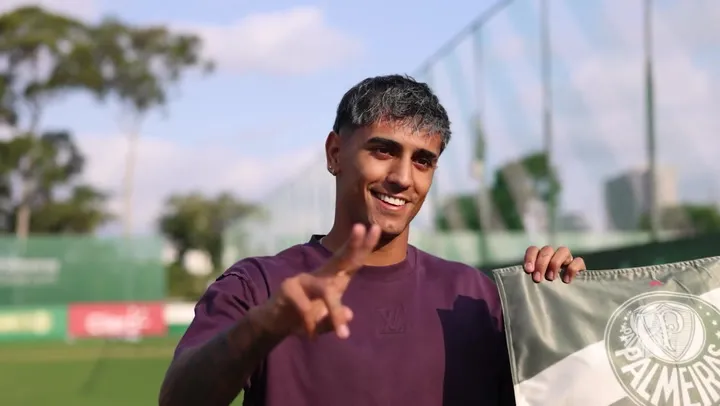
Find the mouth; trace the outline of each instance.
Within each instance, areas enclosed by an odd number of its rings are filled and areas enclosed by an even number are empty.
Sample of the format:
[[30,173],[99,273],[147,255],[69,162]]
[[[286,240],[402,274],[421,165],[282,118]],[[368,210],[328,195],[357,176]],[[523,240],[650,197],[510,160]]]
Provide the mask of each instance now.
[[403,208],[408,202],[408,201],[402,198],[388,195],[387,194],[371,191],[371,194],[377,199],[386,207],[393,210],[398,210]]

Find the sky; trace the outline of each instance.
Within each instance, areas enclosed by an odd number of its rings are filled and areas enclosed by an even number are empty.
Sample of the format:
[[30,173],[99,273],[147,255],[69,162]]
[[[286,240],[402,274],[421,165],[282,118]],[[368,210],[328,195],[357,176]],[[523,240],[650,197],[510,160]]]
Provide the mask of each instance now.
[[[439,165],[437,188],[445,195],[474,187],[475,182],[470,176],[470,117],[479,103],[474,93],[480,84],[471,56],[472,36],[426,71],[417,71],[426,58],[492,3],[488,0],[442,2],[398,0],[240,1],[223,0],[156,2],[133,0],[46,0],[34,3],[91,21],[110,14],[135,24],[161,24],[201,36],[205,55],[217,63],[217,70],[209,76],[191,74],[180,83],[167,107],[146,117],[141,126],[134,199],[134,232],[151,233],[164,199],[172,193],[230,191],[242,198],[267,201],[282,182],[302,182],[302,167],[322,162],[323,142],[334,121],[334,111],[344,91],[367,76],[406,72],[431,83],[449,109],[455,136]],[[562,202],[564,211],[583,212],[597,228],[603,226],[602,181],[610,176],[645,165],[642,72],[641,1],[593,0],[551,0],[554,120],[555,140],[553,155],[565,187]],[[720,187],[716,175],[720,153],[717,80],[720,4],[698,0],[656,0],[655,25],[659,161],[677,170],[680,195],[689,200],[709,200]],[[489,145],[488,169],[542,147],[538,0],[518,0],[483,28],[483,117]],[[48,109],[42,123],[46,129],[71,129],[88,159],[85,180],[111,193],[111,208],[119,213],[126,146],[125,126],[119,106],[112,103],[101,105],[83,94],[69,95]],[[0,11],[33,3],[23,0],[3,0]],[[104,232],[118,232],[117,224],[112,224]]]

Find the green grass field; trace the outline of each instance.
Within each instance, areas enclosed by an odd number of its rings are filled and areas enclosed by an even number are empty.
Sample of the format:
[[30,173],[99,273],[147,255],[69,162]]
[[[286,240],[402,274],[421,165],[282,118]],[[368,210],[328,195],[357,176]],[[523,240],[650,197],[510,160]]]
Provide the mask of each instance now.
[[[80,341],[73,343],[24,343],[0,344],[0,405],[25,406],[53,405],[60,406],[134,406],[157,405],[157,396],[161,382],[178,338],[144,340],[138,344],[119,342],[91,341]],[[240,405],[242,400],[238,399],[233,405]]]

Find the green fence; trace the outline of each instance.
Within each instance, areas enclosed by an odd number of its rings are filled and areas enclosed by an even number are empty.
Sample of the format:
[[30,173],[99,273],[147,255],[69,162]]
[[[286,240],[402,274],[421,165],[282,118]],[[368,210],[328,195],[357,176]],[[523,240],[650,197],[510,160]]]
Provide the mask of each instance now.
[[161,259],[162,241],[156,238],[108,239],[85,237],[32,237],[23,242],[11,237],[0,237],[0,306],[13,305],[51,305],[93,301],[151,301],[164,299],[166,291],[166,281]]

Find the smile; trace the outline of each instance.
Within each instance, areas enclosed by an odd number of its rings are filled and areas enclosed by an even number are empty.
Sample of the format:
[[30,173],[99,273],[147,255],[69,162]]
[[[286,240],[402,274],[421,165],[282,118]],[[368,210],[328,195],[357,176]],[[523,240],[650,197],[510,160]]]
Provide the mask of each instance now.
[[401,198],[395,197],[380,193],[375,192],[371,192],[373,196],[385,203],[392,206],[397,207],[403,207],[407,202],[407,201]]

